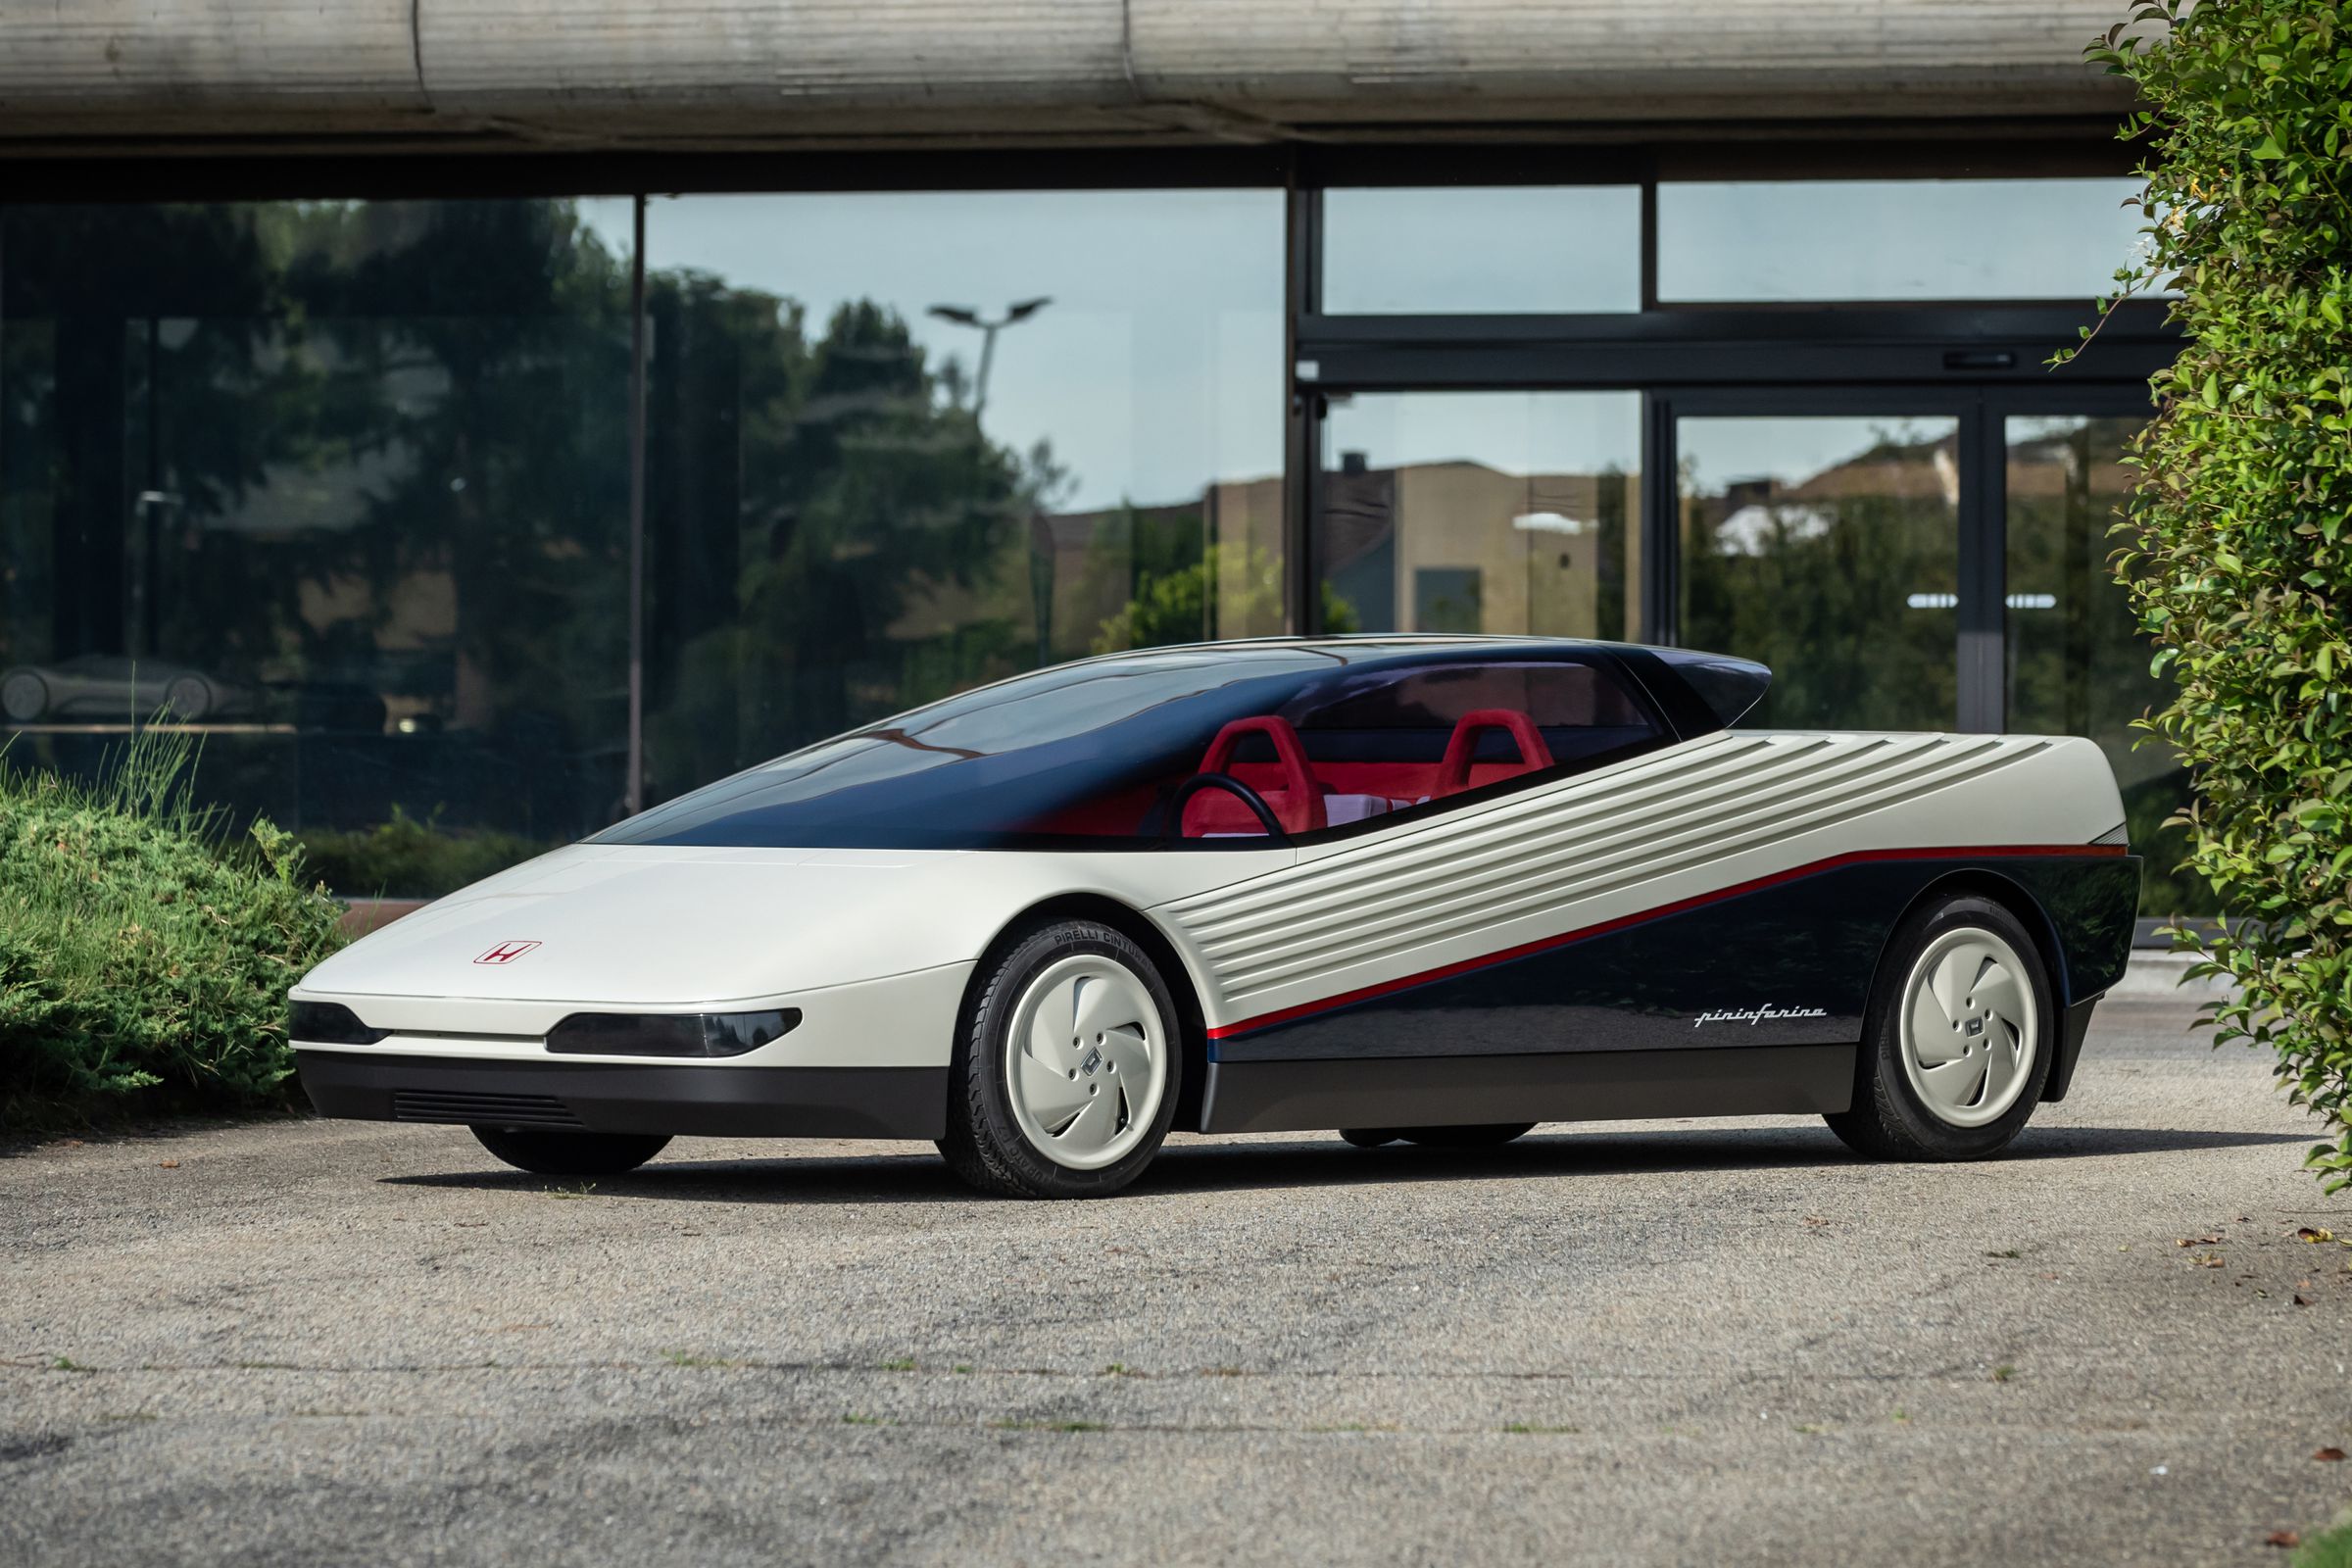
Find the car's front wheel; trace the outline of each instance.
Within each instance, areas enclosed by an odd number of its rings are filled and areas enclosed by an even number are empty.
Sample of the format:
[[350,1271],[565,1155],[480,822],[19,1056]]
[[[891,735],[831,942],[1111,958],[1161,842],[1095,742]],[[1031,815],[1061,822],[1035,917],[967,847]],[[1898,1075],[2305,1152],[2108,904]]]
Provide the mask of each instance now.
[[654,1157],[670,1140],[667,1136],[602,1133],[474,1125],[469,1129],[484,1148],[505,1163],[537,1174],[556,1176],[587,1176],[613,1175],[632,1170]]
[[1059,920],[1039,925],[999,948],[987,960],[955,1051],[947,1134],[938,1147],[959,1178],[985,1190],[1032,1199],[1102,1196],[1123,1188],[1149,1164],[1166,1135],[1181,1087],[1182,1056],[1175,1010],[1167,986],[1149,956],[1124,934],[1095,921]]
[[1978,895],[1955,895],[1911,916],[1889,944],[1868,1010],[1851,1107],[1826,1118],[1833,1131],[1858,1152],[1881,1158],[1962,1161],[1993,1154],[2017,1137],[2039,1101],[2051,1064],[2059,1018],[2049,975],[2031,935],[2008,908]]

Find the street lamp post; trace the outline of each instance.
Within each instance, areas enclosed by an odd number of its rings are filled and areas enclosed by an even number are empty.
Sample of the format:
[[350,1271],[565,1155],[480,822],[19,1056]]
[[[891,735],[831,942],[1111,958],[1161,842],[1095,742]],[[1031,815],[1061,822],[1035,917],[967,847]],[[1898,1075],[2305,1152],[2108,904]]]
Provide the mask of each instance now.
[[1025,319],[1051,303],[1051,297],[1039,297],[1010,304],[1001,318],[990,321],[974,308],[938,303],[928,308],[928,314],[939,318],[980,330],[983,335],[983,346],[975,383],[973,414],[976,422],[984,408],[996,338],[1001,329]]
[[[1038,297],[1009,304],[1002,317],[991,321],[971,307],[936,303],[927,309],[932,317],[979,330],[983,335],[983,345],[974,387],[973,412],[975,437],[985,404],[997,334],[1004,328],[1027,318],[1053,302],[1050,297]],[[1038,665],[1051,663],[1051,614],[1054,564],[1051,532],[1042,517],[1033,517],[1030,560]]]

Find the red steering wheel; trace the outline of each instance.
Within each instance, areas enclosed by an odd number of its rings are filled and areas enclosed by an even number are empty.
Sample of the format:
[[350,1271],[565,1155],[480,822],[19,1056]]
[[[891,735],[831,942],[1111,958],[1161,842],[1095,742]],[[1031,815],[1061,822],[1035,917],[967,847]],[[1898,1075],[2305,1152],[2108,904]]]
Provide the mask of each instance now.
[[1500,729],[1510,733],[1520,754],[1520,772],[1539,770],[1555,764],[1541,732],[1527,713],[1509,710],[1479,710],[1463,714],[1452,731],[1432,791],[1433,797],[1455,793],[1467,787],[1478,740],[1489,729]]
[[1277,715],[1261,715],[1233,720],[1220,729],[1203,758],[1199,773],[1227,773],[1232,755],[1242,736],[1258,732],[1269,736],[1285,775],[1286,798],[1276,812],[1285,831],[1293,835],[1319,830],[1327,826],[1327,814],[1321,791],[1313,777],[1304,750],[1292,724]]

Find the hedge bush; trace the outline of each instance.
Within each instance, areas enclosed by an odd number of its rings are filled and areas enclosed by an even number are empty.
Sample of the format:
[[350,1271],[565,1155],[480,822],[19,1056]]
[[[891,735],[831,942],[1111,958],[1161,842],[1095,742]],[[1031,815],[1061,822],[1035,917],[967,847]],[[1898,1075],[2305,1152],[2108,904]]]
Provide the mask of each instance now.
[[2325,1116],[2329,1136],[2307,1159],[2330,1192],[2352,1185],[2352,898],[2347,897],[2352,855],[2352,708],[2348,516],[2352,516],[2352,4],[2329,0],[2142,3],[2088,53],[2136,84],[2141,105],[2124,134],[2148,137],[2146,261],[2121,278],[2128,291],[2171,283],[2188,343],[2175,367],[2154,379],[2158,413],[2136,441],[2137,495],[2119,530],[2118,569],[2179,695],[2146,724],[2193,768],[2189,867],[2251,923],[2204,940],[2183,932],[2175,940],[2204,956],[2196,974],[2228,974],[2238,991],[2213,1009],[2219,1040],[2243,1039],[2276,1052],[2290,1099]]
[[360,830],[306,830],[299,839],[306,866],[324,885],[347,897],[433,898],[452,892],[554,849],[555,844],[504,833],[443,830],[435,817],[417,818],[395,807],[390,820]]
[[109,1112],[257,1108],[284,1103],[290,1096],[291,1057],[284,1034],[285,992],[294,979],[340,945],[340,904],[303,881],[300,852],[287,834],[259,821],[244,841],[229,841],[188,796],[189,747],[152,734],[140,737],[95,788],[46,775],[0,768],[0,1127],[55,1126]]

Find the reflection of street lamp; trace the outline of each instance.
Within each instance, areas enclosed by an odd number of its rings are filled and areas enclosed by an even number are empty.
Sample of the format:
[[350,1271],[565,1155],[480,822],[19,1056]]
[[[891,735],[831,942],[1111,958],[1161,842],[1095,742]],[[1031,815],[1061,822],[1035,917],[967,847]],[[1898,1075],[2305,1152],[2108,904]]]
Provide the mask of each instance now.
[[976,378],[973,411],[976,422],[984,408],[996,338],[1000,329],[1025,319],[1051,303],[1051,297],[1040,297],[1010,304],[1002,318],[991,321],[969,307],[936,304],[928,308],[928,314],[939,318],[977,329],[983,332],[983,348]]

